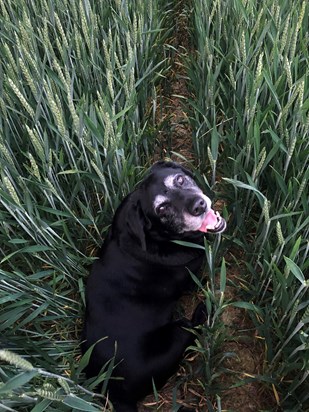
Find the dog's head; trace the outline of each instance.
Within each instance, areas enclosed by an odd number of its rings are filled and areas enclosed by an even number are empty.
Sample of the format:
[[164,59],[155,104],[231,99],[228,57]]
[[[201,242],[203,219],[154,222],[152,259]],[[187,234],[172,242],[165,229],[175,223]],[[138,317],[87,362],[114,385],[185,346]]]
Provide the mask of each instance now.
[[226,227],[226,221],[217,213],[211,207],[211,201],[202,191],[197,185],[193,179],[192,173],[177,163],[160,161],[154,164],[151,168],[149,174],[142,182],[137,189],[135,199],[138,199],[138,206],[135,205],[135,215],[138,214],[138,222],[133,218],[129,224],[133,230],[137,230],[141,221],[143,226],[148,232],[164,238],[175,239],[181,239],[194,232],[203,232],[220,233],[224,231]]

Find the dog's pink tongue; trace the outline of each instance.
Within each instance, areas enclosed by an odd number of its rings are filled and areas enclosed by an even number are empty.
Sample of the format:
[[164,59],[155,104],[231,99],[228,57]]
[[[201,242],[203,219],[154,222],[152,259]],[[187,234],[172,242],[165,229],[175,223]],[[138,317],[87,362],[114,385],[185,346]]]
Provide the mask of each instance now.
[[201,226],[198,230],[203,232],[207,232],[208,229],[213,229],[217,223],[218,219],[216,214],[215,214],[214,210],[210,209],[206,214]]

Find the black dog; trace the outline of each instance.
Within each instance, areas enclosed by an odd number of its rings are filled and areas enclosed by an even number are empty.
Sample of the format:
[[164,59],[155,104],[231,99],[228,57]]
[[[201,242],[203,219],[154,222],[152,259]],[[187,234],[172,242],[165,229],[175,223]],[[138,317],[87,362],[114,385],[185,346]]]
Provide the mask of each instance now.
[[97,376],[104,365],[115,355],[115,365],[114,376],[120,379],[110,379],[108,386],[110,398],[117,412],[137,412],[136,402],[152,391],[154,381],[156,388],[160,388],[176,370],[185,348],[193,342],[193,334],[185,329],[194,327],[205,321],[204,307],[198,306],[191,321],[184,319],[173,321],[173,312],[176,301],[190,287],[191,279],[188,269],[195,273],[200,267],[204,254],[203,250],[182,246],[171,241],[182,240],[198,243],[203,243],[203,232],[210,231],[216,233],[225,231],[226,221],[211,209],[211,201],[198,187],[193,180],[191,173],[176,163],[160,161],[152,167],[149,174],[133,192],[126,197],[116,212],[110,231],[100,252],[99,258],[94,264],[87,285],[87,306],[84,333],[83,353],[96,342],[86,372],[88,377]]

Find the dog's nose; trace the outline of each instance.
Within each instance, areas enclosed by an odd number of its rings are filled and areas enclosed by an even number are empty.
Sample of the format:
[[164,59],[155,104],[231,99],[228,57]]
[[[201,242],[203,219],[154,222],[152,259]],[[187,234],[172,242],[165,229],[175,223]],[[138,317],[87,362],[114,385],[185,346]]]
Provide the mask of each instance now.
[[199,197],[196,197],[192,202],[189,208],[189,211],[191,215],[195,216],[199,216],[205,212],[207,208],[207,206],[206,202],[203,198]]

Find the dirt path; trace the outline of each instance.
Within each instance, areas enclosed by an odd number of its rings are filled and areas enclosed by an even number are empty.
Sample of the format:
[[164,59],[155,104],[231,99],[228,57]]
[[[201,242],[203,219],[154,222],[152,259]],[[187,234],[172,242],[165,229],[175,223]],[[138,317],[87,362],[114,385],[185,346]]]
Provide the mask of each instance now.
[[[244,412],[274,411],[274,397],[254,377],[262,373],[264,358],[263,342],[259,338],[246,310],[227,306],[222,317],[227,337],[223,346],[219,351],[223,353],[231,353],[222,366],[226,370],[217,380],[216,385],[223,389],[215,391],[221,396],[221,409],[225,411]],[[181,95],[185,98],[189,97],[186,74],[183,64],[183,58],[190,50],[187,15],[183,12],[186,1],[184,0],[179,2],[175,19],[176,27],[170,43],[175,51],[171,58],[171,67],[161,94],[162,107],[157,114],[157,124],[168,121],[168,127],[160,133],[158,140],[158,149],[155,160],[167,156],[177,161],[183,160],[178,154],[194,165],[194,155],[192,149],[192,131],[183,107]],[[207,401],[212,403],[212,397],[204,393],[199,382],[200,376],[194,376],[195,365],[200,361],[190,354],[187,358],[177,375],[171,378],[164,388],[159,392],[157,401],[154,396],[147,397],[140,405],[139,411],[144,412],[157,409],[161,412],[172,412],[173,396],[177,396],[177,402],[190,407],[197,412],[208,412]],[[235,265],[235,253],[239,259],[243,258],[239,251],[233,251],[234,257],[230,251],[226,257],[229,280],[225,297],[226,301],[236,301],[241,300],[239,293],[242,282],[239,272],[239,265]],[[185,314],[189,317],[196,303],[196,295],[183,299]],[[216,411],[216,402],[212,405]]]
[[[171,45],[169,61],[170,65],[170,69],[160,93],[160,98],[162,102],[162,107],[157,112],[157,125],[167,121],[168,126],[161,131],[158,141],[158,151],[156,155],[157,160],[167,156],[173,160],[182,162],[186,161],[190,163],[194,161],[194,156],[192,148],[191,127],[183,106],[183,100],[190,96],[187,87],[186,71],[183,62],[184,57],[189,49],[188,22],[188,18],[182,11],[184,1],[178,2],[178,9],[175,13],[175,29],[169,43]],[[180,154],[182,158],[176,155]]]
[[[230,353],[234,356],[225,359],[223,366],[227,372],[220,377],[220,384],[224,388],[220,393],[222,409],[227,411],[244,412],[275,411],[275,406],[274,399],[268,388],[258,381],[257,376],[263,374],[264,356],[264,345],[257,332],[246,310],[238,308],[229,305],[224,311],[222,317],[223,322],[226,328],[227,336],[226,341],[221,350],[226,353]],[[233,259],[231,251],[225,257],[227,264],[228,286],[226,287],[225,298],[226,301],[236,302],[242,299],[239,292],[243,286],[242,276],[243,272],[234,262],[235,254],[239,262],[245,258],[242,255],[241,251],[233,251]]]

